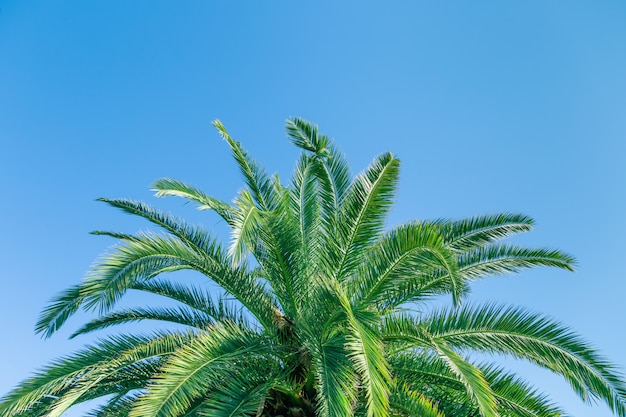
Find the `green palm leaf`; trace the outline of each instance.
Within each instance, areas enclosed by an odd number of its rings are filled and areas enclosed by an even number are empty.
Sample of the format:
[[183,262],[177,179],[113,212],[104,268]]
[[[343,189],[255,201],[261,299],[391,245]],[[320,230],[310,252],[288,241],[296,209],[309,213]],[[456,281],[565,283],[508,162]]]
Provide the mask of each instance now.
[[287,135],[295,145],[314,154],[312,160],[312,170],[319,182],[320,202],[327,226],[333,225],[340,211],[341,204],[351,184],[351,178],[349,166],[343,155],[336,149],[325,135],[320,135],[317,127],[304,120],[296,118],[287,122]]
[[328,249],[334,250],[326,254],[333,261],[336,277],[341,280],[345,280],[360,262],[362,250],[376,238],[382,230],[384,218],[390,208],[395,192],[399,170],[399,161],[388,152],[376,158],[364,173],[360,174],[355,180],[346,194],[338,220],[336,234],[337,248],[330,244]]
[[397,295],[398,289],[404,289],[412,287],[418,290],[413,294],[404,294],[407,298],[423,293],[421,286],[405,286],[420,280],[421,275],[432,276],[434,271],[441,269],[446,270],[446,275],[441,280],[446,289],[452,293],[454,299],[458,302],[465,290],[465,285],[458,273],[458,267],[454,254],[445,247],[438,227],[417,223],[412,223],[397,227],[383,236],[378,241],[365,256],[369,261],[365,263],[359,272],[350,292],[355,292],[354,298],[367,305],[372,304],[382,304]]
[[327,147],[330,141],[328,137],[319,133],[318,126],[312,124],[307,121],[300,118],[286,119],[286,132],[288,137],[291,138],[293,144],[307,151],[312,152],[315,156],[320,157],[328,156],[328,152]]
[[86,415],[86,417],[127,417],[135,402],[140,394],[134,393],[129,394],[121,394],[115,396],[104,404],[93,410]]
[[228,250],[229,255],[233,261],[233,265],[238,266],[244,259],[250,248],[257,246],[253,243],[257,238],[254,233],[258,229],[257,225],[259,216],[259,211],[250,193],[246,190],[242,190],[239,195],[234,204],[237,209],[234,214],[231,235],[231,244]]
[[53,334],[75,313],[79,310],[84,300],[84,296],[81,292],[81,285],[73,285],[56,296],[51,301],[42,311],[35,326],[35,332],[42,335],[43,337],[48,338]]
[[513,374],[508,373],[499,367],[492,365],[487,366],[480,366],[493,391],[503,415],[509,415],[511,414],[522,417],[560,417],[565,415],[564,411],[558,407],[545,395],[540,393],[518,377]]
[[344,348],[347,341],[342,335],[335,333],[320,344],[310,347],[313,353],[314,369],[317,384],[317,399],[318,407],[317,411],[321,417],[347,417],[352,415],[357,389],[357,375],[346,355]]
[[481,247],[512,235],[525,232],[532,230],[534,223],[533,219],[523,214],[511,213],[500,213],[500,214],[477,216],[458,220],[441,219],[434,222],[440,229],[445,240],[451,248],[459,251],[463,251]]
[[227,383],[218,388],[212,392],[199,408],[199,415],[217,417],[246,417],[258,414],[264,404],[267,394],[274,386],[279,385],[280,376],[283,376],[278,369],[269,369],[262,364],[257,368],[250,366],[246,366],[246,373],[239,372],[235,375],[231,375]]
[[403,384],[394,390],[390,399],[390,404],[393,409],[405,415],[425,417],[446,417],[430,399],[418,392],[410,390],[406,384]]
[[194,285],[153,279],[154,280],[135,282],[130,289],[143,291],[149,293],[159,295],[177,301],[194,309],[204,313],[217,321],[229,321],[240,323],[245,326],[249,326],[247,317],[243,313],[241,309],[226,295],[219,296],[215,302],[207,291]]
[[555,267],[571,271],[574,270],[575,259],[571,256],[557,250],[543,249],[532,249],[509,245],[492,245],[485,247],[465,252],[457,258],[460,266],[460,273],[465,277],[472,279],[480,278],[486,276],[517,272],[522,269],[542,266]]
[[72,334],[69,338],[117,325],[146,320],[154,320],[184,325],[199,329],[203,329],[207,327],[215,321],[212,317],[202,312],[183,307],[171,308],[155,308],[148,307],[144,308],[128,308],[101,316],[85,324]]
[[464,384],[466,389],[472,398],[477,404],[482,417],[497,417],[496,400],[487,380],[479,369],[464,359],[456,352],[445,343],[436,339],[432,339],[433,346],[442,359],[448,366],[451,371],[455,373]]
[[161,178],[154,182],[151,189],[155,192],[155,197],[177,196],[195,202],[198,206],[198,210],[213,210],[231,226],[234,214],[233,208],[228,204],[216,198],[209,196],[192,186],[177,180],[166,178]]
[[253,333],[245,332],[239,327],[225,323],[215,325],[210,329],[197,335],[189,345],[178,350],[169,359],[149,386],[147,393],[138,400],[128,417],[174,417],[183,415],[190,406],[207,391],[228,381],[238,370],[237,364],[244,364],[252,358],[269,355],[273,352],[264,339]]
[[517,308],[488,305],[479,307],[468,307],[453,311],[445,310],[435,312],[423,322],[433,337],[457,348],[506,354],[529,360],[564,377],[583,400],[601,399],[616,413],[621,416],[626,414],[626,388],[621,377],[611,365],[578,336],[565,327],[547,318]]
[[114,375],[122,375],[117,372],[134,363],[162,357],[171,354],[191,339],[191,334],[175,333],[173,334],[157,334],[149,336],[122,336],[112,337],[82,351],[59,360],[45,368],[29,379],[22,383],[0,401],[0,415],[8,417],[18,416],[48,399],[54,399],[51,403],[57,415],[61,413],[82,398],[83,400],[92,399],[84,396],[95,384],[86,384],[76,385],[76,381],[79,376],[86,381],[96,381],[101,382]]
[[308,277],[311,271],[315,269],[314,265],[319,264],[319,260],[314,258],[316,254],[319,254],[320,246],[323,245],[323,239],[320,239],[322,228],[322,221],[320,189],[315,172],[315,165],[319,164],[315,158],[311,158],[303,152],[294,171],[292,182],[292,188],[290,193],[291,209],[298,224],[298,231],[300,246],[298,249],[298,257],[304,260],[303,264],[303,273]]
[[271,211],[275,206],[279,199],[275,192],[275,185],[267,175],[261,166],[252,159],[243,148],[240,143],[232,138],[228,133],[223,125],[219,120],[215,120],[212,124],[219,132],[223,138],[228,144],[235,159],[239,166],[240,170],[244,177],[244,179],[260,209],[267,211]]
[[[420,392],[435,398],[447,398],[446,402],[439,400],[442,410],[453,415],[471,415],[479,412],[477,406],[464,400],[464,395],[458,395],[465,390],[465,386],[441,359],[430,353],[405,352],[393,356],[390,361],[395,377],[400,380],[407,381],[408,387],[415,392]],[[503,416],[542,417],[558,417],[565,415],[563,411],[552,403],[547,396],[538,392],[528,384],[515,375],[505,372],[502,368],[492,364],[478,364],[479,368],[488,382],[496,400],[499,414]],[[464,413],[460,408],[471,409]]]

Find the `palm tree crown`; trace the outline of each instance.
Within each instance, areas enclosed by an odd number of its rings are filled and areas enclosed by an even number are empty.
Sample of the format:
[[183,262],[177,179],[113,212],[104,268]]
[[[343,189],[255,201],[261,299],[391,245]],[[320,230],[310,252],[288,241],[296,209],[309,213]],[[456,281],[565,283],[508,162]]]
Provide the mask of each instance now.
[[[471,352],[511,356],[529,361],[562,376],[583,400],[603,400],[617,416],[626,417],[626,387],[615,368],[572,331],[551,319],[512,306],[462,304],[471,280],[537,266],[549,266],[572,270],[573,257],[556,250],[534,249],[501,243],[502,239],[531,229],[534,221],[525,215],[508,213],[455,220],[414,221],[385,230],[384,223],[396,191],[400,161],[389,152],[376,157],[367,169],[353,178],[344,157],[317,127],[298,118],[287,121],[287,136],[302,151],[288,186],[264,171],[227,132],[219,121],[213,122],[232,151],[246,184],[230,205],[184,183],[162,178],[153,185],[157,197],[178,196],[197,204],[200,210],[212,210],[231,227],[230,244],[224,245],[202,229],[136,201],[122,199],[101,201],[156,224],[163,233],[141,232],[133,235],[104,231],[93,232],[119,239],[121,243],[99,260],[81,283],[59,294],[43,311],[35,329],[48,338],[81,308],[99,313],[74,333],[78,335],[129,322],[155,320],[179,324],[145,335],[125,334],[111,336],[49,365],[0,400],[0,416],[60,416],[72,405],[101,397],[101,405],[88,415],[92,417],[260,416],[379,417],[404,416],[449,417],[562,416],[561,408],[525,382],[492,362],[475,363],[468,359]],[[116,307],[129,289],[174,299],[168,306]],[[182,270],[196,270],[223,290],[216,293],[200,285],[178,283],[165,273]],[[439,295],[451,296],[450,308],[428,308],[428,300]]]

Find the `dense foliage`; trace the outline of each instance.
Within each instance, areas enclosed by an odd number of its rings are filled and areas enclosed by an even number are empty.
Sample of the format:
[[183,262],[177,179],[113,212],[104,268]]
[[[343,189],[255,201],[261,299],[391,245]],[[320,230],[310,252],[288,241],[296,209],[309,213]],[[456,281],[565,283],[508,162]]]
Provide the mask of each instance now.
[[[400,162],[389,152],[376,157],[366,170],[353,179],[343,156],[316,127],[298,118],[287,122],[287,136],[302,152],[288,186],[266,173],[226,131],[218,121],[214,123],[229,146],[247,184],[230,204],[212,197],[187,184],[170,179],[159,179],[153,187],[158,197],[179,196],[196,204],[200,210],[213,210],[233,230],[227,246],[206,231],[137,201],[101,199],[107,204],[155,223],[163,233],[141,232],[133,235],[103,231],[94,232],[120,239],[120,244],[100,259],[82,282],[57,296],[42,313],[36,330],[45,336],[53,335],[79,308],[97,312],[99,316],[76,331],[78,335],[130,322],[154,320],[179,324],[154,333],[113,335],[49,365],[5,396],[0,403],[0,416],[60,416],[72,405],[100,397],[103,402],[89,416],[115,417],[236,416],[347,417],[423,416],[427,417],[562,416],[561,408],[519,378],[494,363],[473,363],[467,354],[474,352],[518,357],[561,375],[583,400],[602,400],[619,416],[626,416],[626,390],[621,375],[583,340],[558,322],[513,306],[469,304],[465,298],[471,280],[543,265],[571,270],[573,259],[560,251],[519,247],[500,240],[532,228],[532,220],[524,215],[507,213],[454,220],[414,221],[385,230],[385,220],[395,196]],[[160,295],[176,301],[163,306],[118,307],[118,301],[130,290]],[[205,286],[176,282],[167,273],[182,270],[196,270],[223,290],[216,292]],[[428,305],[433,296],[450,295],[450,307],[438,309]]]

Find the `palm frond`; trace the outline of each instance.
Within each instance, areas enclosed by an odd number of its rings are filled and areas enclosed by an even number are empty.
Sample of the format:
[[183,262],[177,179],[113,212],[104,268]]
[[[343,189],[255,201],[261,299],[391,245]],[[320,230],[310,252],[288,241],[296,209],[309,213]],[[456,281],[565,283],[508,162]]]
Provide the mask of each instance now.
[[458,297],[451,297],[455,306],[459,306],[462,302],[462,298],[468,291],[468,280],[460,273],[460,269],[457,265],[456,283],[452,285],[448,270],[444,268],[434,268],[429,271],[415,272],[411,279],[399,280],[397,287],[388,289],[385,297],[382,301],[378,308],[385,314],[392,314],[396,309],[403,308],[402,306],[409,304],[418,306],[435,296],[447,296],[451,295],[453,290],[457,292]]
[[383,345],[378,334],[373,328],[377,322],[376,317],[373,313],[365,311],[352,311],[348,316],[348,322],[353,331],[348,336],[346,347],[349,356],[355,365],[355,369],[361,377],[365,392],[367,412],[368,417],[384,417],[388,416],[390,386],[392,381],[387,362],[384,356]]
[[238,372],[230,376],[227,382],[209,394],[199,408],[199,415],[217,417],[246,417],[258,414],[271,389],[275,386],[280,384],[280,377],[285,378],[277,367],[268,368],[266,363],[259,363],[260,367],[255,367],[255,363],[249,363]]
[[312,346],[317,392],[318,413],[319,417],[347,417],[352,416],[357,390],[358,377],[346,355],[344,348],[346,341],[344,337],[336,333],[331,335],[319,345]]
[[328,137],[319,133],[318,125],[313,125],[307,121],[297,117],[295,118],[286,120],[286,131],[287,135],[291,140],[294,145],[305,150],[313,153],[319,157],[327,156],[328,152],[326,148],[330,142]]
[[140,238],[134,235],[129,234],[125,233],[109,231],[97,230],[93,231],[89,233],[93,235],[103,236],[107,236],[126,241],[135,241],[140,239]]
[[601,399],[617,414],[621,416],[626,415],[626,388],[621,375],[617,373],[616,369],[602,357],[589,345],[567,328],[545,317],[516,308],[492,305],[469,307],[452,311],[444,310],[434,312],[422,321],[433,337],[454,347],[501,354],[507,354],[530,361],[563,376],[583,400]]
[[383,352],[383,345],[377,326],[379,318],[375,312],[360,308],[354,308],[350,303],[348,296],[337,281],[324,281],[330,294],[340,309],[328,319],[324,329],[334,329],[345,321],[346,333],[345,351],[347,355],[354,364],[354,369],[360,377],[366,400],[367,416],[372,417],[384,417],[388,415],[388,401],[390,386],[392,381],[388,365]]
[[138,400],[128,417],[174,417],[183,415],[194,402],[203,396],[206,391],[219,386],[229,380],[238,370],[237,364],[242,364],[252,359],[270,355],[273,349],[264,339],[253,333],[247,332],[236,326],[225,323],[219,323],[196,336],[189,345],[178,350],[162,368],[161,372],[155,376],[148,388],[148,392]]
[[[335,280],[334,291],[343,311],[344,315],[334,316],[341,321],[345,317],[347,328],[345,349],[349,358],[354,364],[354,368],[361,379],[365,394],[367,413],[368,417],[384,417],[388,415],[390,385],[392,381],[388,365],[384,356],[382,340],[378,328],[379,317],[375,312],[360,308],[355,308],[351,305],[348,297],[339,284]],[[337,326],[327,326],[332,329]]]
[[[315,201],[319,210],[319,220],[322,227],[321,235],[332,235],[336,228],[342,202],[351,184],[351,176],[349,166],[343,155],[332,143],[327,136],[319,133],[318,127],[302,119],[295,118],[287,122],[287,135],[295,145],[306,151],[301,158],[306,158],[306,164],[300,163],[300,166],[306,166],[311,175],[306,177],[312,180],[307,184],[315,184],[316,194],[307,194],[309,201]],[[297,193],[301,196],[304,189],[300,186],[295,186],[293,190],[301,190]],[[312,156],[305,153],[311,152]]]
[[20,416],[42,402],[52,403],[47,409],[54,408],[56,415],[60,414],[79,400],[87,400],[84,394],[98,384],[90,384],[90,381],[102,382],[131,364],[168,355],[189,341],[191,334],[179,333],[157,334],[146,336],[118,336],[112,337],[72,355],[59,359],[19,385],[12,391],[0,400],[0,414],[4,417]]
[[339,215],[341,207],[348,193],[352,180],[350,168],[345,156],[334,145],[330,144],[325,148],[328,152],[328,156],[322,159],[318,159],[319,163],[315,165],[316,169],[316,175],[319,180],[321,196],[320,201],[324,202],[324,211],[325,215],[329,220]]
[[554,404],[546,395],[540,393],[520,378],[513,374],[505,372],[502,368],[492,365],[479,365],[490,385],[498,402],[498,407],[501,411],[501,415],[512,415],[523,417],[561,417],[566,413]]
[[399,353],[409,351],[416,348],[425,348],[437,353],[440,359],[464,386],[471,399],[475,401],[483,417],[497,416],[495,397],[487,381],[482,373],[478,368],[467,361],[447,344],[445,340],[438,339],[435,334],[431,333],[412,317],[398,315],[385,319],[382,329],[383,340],[390,345],[390,353],[393,357]]
[[351,178],[349,166],[343,155],[330,141],[327,136],[319,134],[318,128],[306,121],[297,118],[287,122],[287,135],[295,145],[314,154],[310,160],[312,169],[319,183],[320,201],[327,221],[337,216],[342,202],[351,183]]
[[251,243],[256,239],[255,232],[258,228],[257,226],[259,214],[259,210],[256,205],[250,192],[246,190],[241,190],[238,197],[234,202],[236,209],[233,217],[233,221],[231,233],[231,243],[228,250],[229,255],[233,261],[233,265],[237,266],[241,264],[250,249]]
[[186,269],[193,269],[200,261],[200,256],[189,248],[178,239],[167,236],[140,234],[138,239],[128,242],[101,258],[84,279],[80,286],[80,293],[87,308],[99,308],[102,313],[111,308],[135,282],[149,279],[163,272]]
[[[477,414],[478,408],[472,403],[467,403],[459,393],[465,390],[464,384],[447,367],[440,359],[427,351],[420,353],[409,351],[394,355],[389,359],[396,379],[406,382],[411,390],[419,392],[433,398],[437,398],[442,407],[442,411],[456,416],[473,415],[474,411],[463,412],[461,408],[474,410]],[[481,370],[490,387],[497,402],[498,411],[500,416],[533,417],[561,417],[565,413],[547,397],[513,374],[505,372],[502,368],[493,364],[477,364],[477,368]]]
[[290,193],[291,209],[298,224],[300,246],[298,249],[298,256],[304,260],[304,274],[308,276],[320,261],[316,258],[320,252],[319,248],[323,241],[320,237],[322,236],[321,229],[322,222],[319,184],[314,169],[314,165],[317,164],[316,160],[303,153],[300,158],[294,171]]
[[451,248],[460,251],[475,249],[505,238],[515,234],[530,231],[534,225],[534,220],[526,215],[515,213],[500,213],[501,214],[475,216],[458,220],[441,219],[432,222],[439,227],[446,242]]
[[[376,238],[380,233],[384,224],[384,220],[393,200],[399,172],[399,161],[389,152],[376,158],[367,169],[356,178],[347,192],[337,224],[337,229],[334,235],[338,244],[337,252],[333,251],[325,254],[328,258],[333,260],[335,275],[340,281],[346,279],[359,263],[362,257],[362,250]],[[335,249],[331,245],[330,249]]]
[[[381,237],[378,241],[365,255],[365,260],[360,268],[354,283],[350,283],[351,293],[355,293],[354,299],[366,304],[381,304],[396,296],[399,288],[407,288],[406,283],[419,281],[422,276],[432,276],[435,271],[441,269],[446,272],[445,283],[446,287],[452,294],[455,301],[459,301],[465,290],[465,285],[458,273],[458,267],[454,254],[445,247],[438,227],[421,223],[410,223],[395,228]],[[418,291],[422,290],[420,286],[412,285]],[[419,294],[406,294],[405,297],[411,297]]]
[[396,314],[385,316],[380,325],[380,331],[383,342],[387,347],[387,354],[392,356],[399,352],[409,349],[420,348],[427,348],[431,347],[431,336],[421,323],[414,317],[407,314],[397,313]]
[[166,334],[162,336],[156,335],[147,342],[133,346],[123,351],[106,363],[101,363],[93,369],[88,377],[82,377],[68,390],[53,403],[46,417],[59,417],[68,409],[75,404],[85,400],[92,399],[90,393],[97,392],[102,395],[110,394],[110,392],[100,390],[102,386],[106,386],[107,380],[116,379],[129,367],[135,366],[138,362],[156,359],[162,359],[166,354],[171,355],[181,348],[180,341],[193,341],[194,338],[186,338],[184,334]]
[[296,221],[288,211],[289,201],[285,198],[275,211],[278,216],[261,215],[262,226],[257,235],[263,246],[266,256],[261,261],[260,256],[256,258],[263,267],[266,273],[266,278],[271,286],[285,313],[293,317],[298,315],[300,301],[306,296],[305,285],[307,285],[306,276],[301,272],[305,270],[303,263],[304,258],[300,257],[299,244]]
[[261,166],[251,158],[243,148],[240,143],[232,138],[219,120],[215,120],[212,124],[219,132],[223,139],[227,142],[244,178],[244,179],[260,209],[267,211],[273,210],[278,200],[278,196],[276,195],[274,185]]
[[155,279],[147,281],[138,281],[133,284],[130,289],[142,291],[166,297],[184,304],[211,317],[217,321],[230,321],[249,328],[249,319],[230,297],[223,295],[219,296],[215,302],[208,292],[199,287],[192,284],[185,284]]
[[392,393],[390,400],[390,407],[400,412],[404,415],[426,417],[446,417],[437,407],[433,401],[429,399],[422,394],[418,392],[410,390],[406,384],[400,384]]
[[[295,301],[295,294],[292,279],[299,275],[293,273],[293,269],[296,263],[292,262],[294,233],[290,233],[292,227],[284,227],[285,220],[290,221],[291,213],[283,211],[288,194],[281,186],[278,177],[269,177],[261,166],[252,159],[243,148],[240,143],[231,137],[218,119],[213,124],[228,144],[249,189],[255,203],[261,211],[258,215],[264,219],[266,227],[255,229],[258,233],[258,237],[263,244],[259,245],[249,241],[245,242],[260,264],[265,262],[265,267],[272,267],[267,276],[274,279],[270,281],[284,308],[292,314],[297,309]],[[243,218],[247,220],[252,212],[249,204],[244,204]],[[235,244],[232,253],[237,260],[240,246]],[[277,211],[284,216],[282,217],[268,214]],[[234,232],[238,238],[243,228]],[[269,252],[270,257],[262,257]],[[251,233],[246,236],[252,238]]]
[[158,273],[181,269],[191,269],[201,272],[237,298],[262,324],[270,325],[273,314],[273,307],[267,292],[246,270],[245,264],[240,268],[233,268],[225,255],[217,244],[208,247],[206,252],[198,253],[176,238],[164,236],[140,234],[141,240],[129,242],[102,259],[90,273],[79,289],[84,296],[86,306],[108,309],[129,289],[144,281],[151,279]]
[[198,210],[213,210],[224,220],[231,226],[234,213],[233,209],[229,204],[218,199],[207,195],[203,192],[194,187],[183,182],[168,178],[162,178],[155,181],[151,187],[156,197],[177,196],[195,202],[198,206]]
[[74,332],[69,338],[73,338],[79,335],[122,324],[146,320],[153,320],[173,323],[187,326],[199,329],[204,329],[216,321],[210,316],[202,312],[183,307],[170,308],[160,307],[145,307],[143,308],[128,308],[113,312],[99,317],[87,323]]
[[557,250],[545,249],[535,249],[525,248],[513,245],[507,245],[497,244],[465,252],[457,258],[460,268],[460,273],[467,278],[474,279],[490,275],[496,275],[508,273],[517,272],[522,269],[543,266],[554,267],[572,271],[574,270],[575,260],[572,256]]
[[[475,401],[467,395],[467,391],[465,385],[458,375],[453,372],[445,361],[433,349],[414,349],[391,354],[389,360],[395,378],[399,381],[403,381],[404,385],[413,392],[417,392],[434,402],[440,412],[446,416],[465,417],[478,416],[480,412]],[[497,398],[495,391],[493,395]]]
[[81,294],[81,285],[73,285],[54,297],[45,308],[41,312],[35,326],[35,332],[42,335],[44,338],[48,338],[62,327],[63,324],[75,313],[79,310],[84,300],[84,295]]
[[127,199],[110,199],[100,198],[96,200],[104,202],[127,213],[141,217],[160,227],[175,236],[191,248],[200,252],[212,252],[217,243],[206,231],[188,224],[183,220],[157,210],[143,203]]
[[433,346],[440,356],[446,363],[452,372],[456,374],[464,384],[467,391],[470,396],[476,403],[480,411],[482,417],[497,417],[496,400],[493,392],[482,372],[475,366],[466,360],[460,355],[448,346],[446,343],[436,339],[432,339]]
[[141,393],[133,392],[131,393],[124,393],[115,396],[102,405],[86,414],[86,417],[127,417],[135,402]]

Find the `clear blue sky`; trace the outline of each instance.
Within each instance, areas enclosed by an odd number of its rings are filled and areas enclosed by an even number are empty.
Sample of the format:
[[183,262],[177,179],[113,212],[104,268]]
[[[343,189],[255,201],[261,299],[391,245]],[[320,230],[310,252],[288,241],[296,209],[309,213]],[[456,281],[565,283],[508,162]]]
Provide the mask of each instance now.
[[[626,1],[425,2],[287,1],[93,1],[69,2],[0,0],[0,175],[2,179],[0,257],[2,290],[0,294],[0,394],[53,358],[77,349],[92,339],[65,340],[81,320],[70,321],[68,328],[47,342],[34,335],[33,327],[40,310],[55,293],[79,281],[96,257],[114,242],[87,234],[96,228],[132,232],[148,225],[93,201],[99,196],[140,198],[221,232],[214,216],[196,213],[179,201],[155,200],[148,189],[152,181],[165,175],[190,182],[221,198],[230,199],[243,184],[225,146],[209,123],[218,117],[268,169],[287,177],[297,155],[283,134],[284,118],[298,115],[319,124],[346,153],[356,173],[378,153],[389,149],[402,159],[400,190],[390,224],[415,218],[457,217],[502,211],[521,211],[537,219],[537,230],[518,240],[527,245],[558,247],[577,256],[580,268],[574,273],[545,269],[482,281],[473,287],[473,300],[496,300],[525,306],[561,320],[581,333],[621,368],[626,367],[624,321],[626,314],[625,217],[626,147]],[[516,363],[516,369],[559,401],[575,416],[610,416],[605,406],[592,409],[579,402],[560,381],[530,366]]]

